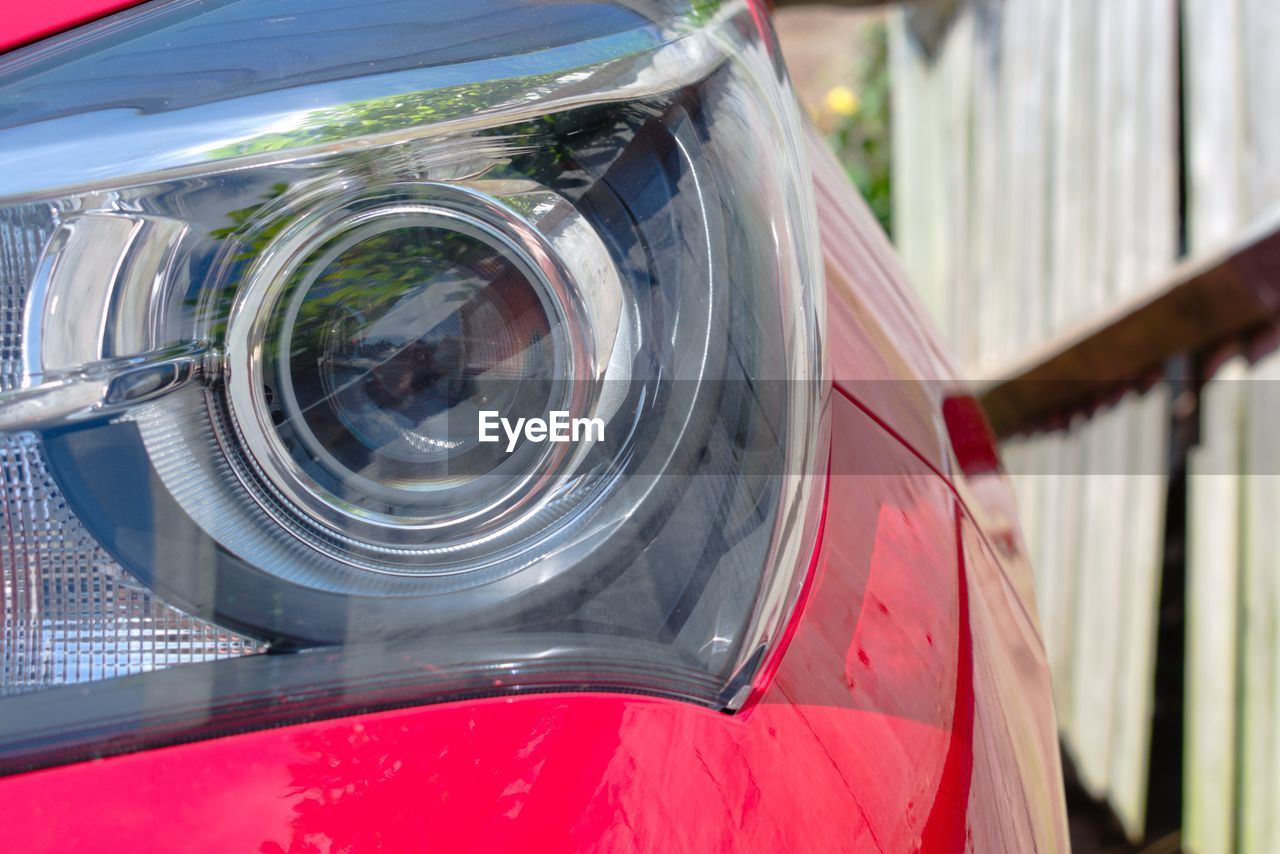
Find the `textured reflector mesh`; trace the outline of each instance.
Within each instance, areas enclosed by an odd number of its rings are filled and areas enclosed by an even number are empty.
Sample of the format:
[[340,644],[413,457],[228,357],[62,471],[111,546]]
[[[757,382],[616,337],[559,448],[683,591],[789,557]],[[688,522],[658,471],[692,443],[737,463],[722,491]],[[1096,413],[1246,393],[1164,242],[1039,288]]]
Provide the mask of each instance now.
[[0,210],[0,392],[17,388],[22,378],[22,325],[26,295],[30,285],[31,274],[52,229],[52,211],[45,206]]
[[[0,436],[0,574],[3,584],[3,630],[0,634],[0,695],[56,685],[87,681],[168,667],[176,664],[240,656],[262,651],[260,644],[188,615],[157,598],[112,560],[71,513],[45,466],[36,435],[26,433]],[[0,211],[0,389],[13,389],[21,381],[21,319],[29,278],[51,228],[48,210]]]

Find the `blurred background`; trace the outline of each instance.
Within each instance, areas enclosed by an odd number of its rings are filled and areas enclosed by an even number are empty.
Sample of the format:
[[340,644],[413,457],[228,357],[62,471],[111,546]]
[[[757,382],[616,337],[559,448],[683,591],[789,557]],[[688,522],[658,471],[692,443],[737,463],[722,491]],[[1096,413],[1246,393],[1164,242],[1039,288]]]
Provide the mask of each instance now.
[[1038,597],[1068,775],[1073,842],[1077,851],[1280,852],[1280,382],[1280,3],[1275,0],[924,0],[894,9],[786,7],[775,21],[802,100],[900,250],[903,263],[987,407],[1020,497],[1024,534],[1035,565]]

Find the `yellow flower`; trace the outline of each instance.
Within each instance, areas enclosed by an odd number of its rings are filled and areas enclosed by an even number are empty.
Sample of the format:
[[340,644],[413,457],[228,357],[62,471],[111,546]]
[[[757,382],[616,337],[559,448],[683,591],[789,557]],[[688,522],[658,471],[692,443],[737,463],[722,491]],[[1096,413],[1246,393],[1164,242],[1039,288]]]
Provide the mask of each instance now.
[[855,115],[860,107],[860,100],[855,92],[847,86],[839,85],[829,90],[826,94],[824,100],[824,106],[831,113],[841,116],[849,117]]

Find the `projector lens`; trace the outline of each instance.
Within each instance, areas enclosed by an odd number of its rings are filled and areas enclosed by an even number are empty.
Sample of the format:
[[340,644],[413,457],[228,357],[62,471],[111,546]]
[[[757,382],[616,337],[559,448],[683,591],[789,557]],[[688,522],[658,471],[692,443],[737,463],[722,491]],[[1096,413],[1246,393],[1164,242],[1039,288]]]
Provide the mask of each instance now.
[[282,238],[284,260],[264,286],[270,293],[254,307],[257,358],[248,396],[262,434],[245,438],[262,447],[277,488],[316,521],[342,528],[350,517],[390,528],[443,528],[463,519],[473,523],[499,517],[529,491],[529,481],[548,471],[554,450],[548,444],[479,440],[482,411],[512,419],[541,417],[566,405],[571,344],[565,338],[556,299],[529,254],[497,227],[464,212],[441,206],[404,204],[346,212],[303,234]]
[[511,458],[501,443],[479,443],[477,425],[482,409],[523,417],[543,415],[550,403],[555,355],[551,324],[531,277],[503,249],[462,230],[431,225],[428,217],[401,218],[374,223],[341,238],[307,268],[280,318],[278,347],[270,375],[275,377],[272,406],[278,406],[279,429],[299,466],[345,501],[390,512],[398,505],[446,509],[456,501],[450,493],[478,475],[500,471]]

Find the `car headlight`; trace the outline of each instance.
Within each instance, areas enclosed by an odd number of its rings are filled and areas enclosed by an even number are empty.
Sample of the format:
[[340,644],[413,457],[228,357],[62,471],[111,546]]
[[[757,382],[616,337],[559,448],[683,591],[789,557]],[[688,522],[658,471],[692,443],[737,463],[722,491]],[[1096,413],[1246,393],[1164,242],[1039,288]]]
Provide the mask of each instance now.
[[[156,3],[0,59],[0,415],[6,470],[5,627],[1,689],[10,751],[109,733],[209,731],[252,710],[321,712],[482,692],[572,687],[651,691],[730,709],[741,705],[787,617],[814,551],[826,455],[821,269],[796,107],[759,9],[742,2],[364,2],[322,7],[293,0],[230,0],[218,3]],[[26,689],[142,671],[96,684],[94,709],[48,716],[57,694]],[[86,585],[131,591],[153,622],[121,616],[109,595],[67,611]]]

